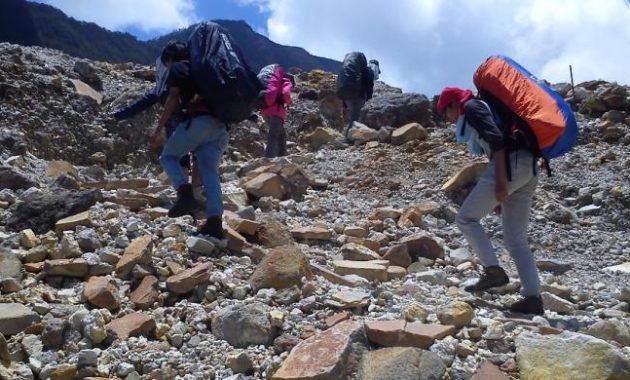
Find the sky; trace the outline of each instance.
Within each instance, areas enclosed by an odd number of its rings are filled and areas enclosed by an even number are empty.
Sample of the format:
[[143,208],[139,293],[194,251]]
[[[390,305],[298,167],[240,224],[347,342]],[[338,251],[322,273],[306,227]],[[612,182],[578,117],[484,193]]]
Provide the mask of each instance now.
[[94,22],[109,29],[128,32],[142,39],[152,38],[201,20],[216,19],[244,19],[257,31],[278,43],[302,47],[313,54],[341,60],[347,51],[363,51],[369,59],[379,59],[382,80],[407,91],[419,92],[432,96],[446,86],[472,87],[472,73],[490,55],[500,54],[510,56],[537,76],[553,83],[570,82],[569,65],[573,67],[575,84],[598,78],[630,85],[630,0],[391,0],[387,2],[380,0],[40,0],[59,8],[76,19]]

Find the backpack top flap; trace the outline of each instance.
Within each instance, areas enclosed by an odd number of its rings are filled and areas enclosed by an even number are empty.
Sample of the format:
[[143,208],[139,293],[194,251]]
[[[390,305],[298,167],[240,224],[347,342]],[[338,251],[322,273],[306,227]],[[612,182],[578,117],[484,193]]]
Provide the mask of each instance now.
[[556,157],[565,153],[575,145],[577,138],[577,124],[573,113],[568,104],[544,82],[538,79],[528,71],[510,58],[502,56],[493,56],[484,62],[476,71],[473,80],[478,89],[487,91],[503,103],[528,125],[530,126],[536,137],[543,156],[548,159]]
[[191,35],[189,41],[191,60],[191,72],[196,89],[208,106],[210,113],[221,120],[230,123],[242,121],[250,115],[254,108],[254,102],[262,86],[255,74],[249,67],[245,61],[242,54],[225,29],[215,23],[205,22],[197,26]]

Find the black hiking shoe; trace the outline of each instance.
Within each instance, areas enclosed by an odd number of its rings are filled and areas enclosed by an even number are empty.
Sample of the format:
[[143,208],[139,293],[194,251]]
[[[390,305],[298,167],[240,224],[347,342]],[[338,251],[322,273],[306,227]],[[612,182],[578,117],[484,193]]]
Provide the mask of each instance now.
[[542,299],[540,296],[526,296],[520,300],[515,302],[509,306],[509,311],[515,313],[528,314],[543,315],[544,311]]
[[170,217],[178,217],[186,215],[193,215],[193,214],[197,207],[197,203],[194,197],[192,187],[189,183],[181,186],[177,190],[177,200],[175,204],[170,208],[168,215]]
[[484,273],[478,281],[478,282],[472,285],[465,287],[465,291],[470,292],[479,292],[487,290],[491,288],[497,287],[505,285],[509,283],[509,278],[503,269],[499,266],[490,266],[484,268]]
[[225,237],[222,225],[222,216],[212,216],[207,218],[206,222],[199,228],[198,232],[203,235],[207,235],[216,239],[221,240],[225,238]]

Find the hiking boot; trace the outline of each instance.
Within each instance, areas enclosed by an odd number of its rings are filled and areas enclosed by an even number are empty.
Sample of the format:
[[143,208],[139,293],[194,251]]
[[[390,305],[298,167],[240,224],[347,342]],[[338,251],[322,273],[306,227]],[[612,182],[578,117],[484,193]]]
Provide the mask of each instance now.
[[509,306],[509,311],[515,313],[528,314],[543,315],[544,311],[542,299],[540,296],[525,296],[525,297]]
[[221,240],[225,238],[223,229],[222,224],[222,216],[212,216],[208,217],[206,221],[198,230],[199,233],[205,235]]
[[499,266],[490,266],[484,268],[484,273],[478,281],[478,282],[472,285],[465,287],[465,291],[470,292],[479,292],[487,290],[491,288],[497,287],[505,285],[509,283],[509,278],[504,270]]
[[170,217],[178,217],[186,215],[192,215],[197,207],[197,203],[194,197],[192,187],[189,183],[181,186],[177,190],[177,200],[175,204],[170,208],[168,215]]

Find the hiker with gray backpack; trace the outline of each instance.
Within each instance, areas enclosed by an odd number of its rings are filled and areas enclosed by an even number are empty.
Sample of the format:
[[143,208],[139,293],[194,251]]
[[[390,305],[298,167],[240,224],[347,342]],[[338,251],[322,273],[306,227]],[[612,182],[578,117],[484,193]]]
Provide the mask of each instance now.
[[344,131],[344,136],[349,142],[349,131],[352,127],[354,122],[359,119],[361,109],[368,100],[372,98],[375,79],[376,81],[380,73],[379,64],[377,60],[370,60],[369,64],[364,54],[360,52],[349,52],[344,58],[341,69],[337,77],[337,94],[343,103],[343,112],[348,121]]
[[259,95],[259,99],[262,116],[269,129],[268,133],[267,144],[265,151],[265,157],[270,158],[285,156],[287,154],[286,145],[286,131],[284,127],[284,123],[288,115],[287,108],[293,105],[291,95],[294,85],[294,79],[290,74],[286,73],[284,68],[278,64],[272,64],[262,68],[258,75],[258,78],[264,88]]
[[152,146],[158,145],[165,140],[165,124],[175,110],[181,107],[186,117],[177,127],[164,146],[160,159],[162,165],[172,184],[177,190],[177,201],[169,211],[169,216],[174,217],[192,214],[197,209],[191,185],[179,164],[181,157],[192,151],[196,156],[206,196],[206,221],[199,229],[199,233],[218,239],[224,239],[222,223],[223,207],[219,168],[221,157],[226,149],[229,141],[228,130],[230,124],[242,121],[251,116],[261,87],[255,73],[249,68],[241,52],[225,29],[215,23],[205,22],[196,26],[187,43],[189,54],[187,59],[172,63],[167,79],[168,95],[157,129],[149,139]]

